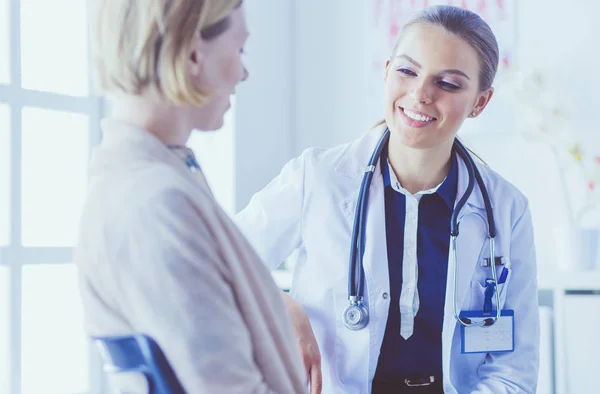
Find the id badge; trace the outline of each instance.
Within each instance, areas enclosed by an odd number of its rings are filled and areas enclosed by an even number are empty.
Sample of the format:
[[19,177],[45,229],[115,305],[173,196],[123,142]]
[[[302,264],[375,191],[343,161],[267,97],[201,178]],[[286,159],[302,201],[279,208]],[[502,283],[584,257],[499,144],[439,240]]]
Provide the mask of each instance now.
[[[493,325],[481,327],[465,327],[461,325],[461,354],[480,353],[510,352],[514,351],[514,310],[502,310],[499,318]],[[464,311],[460,313],[460,317],[466,317],[477,320],[494,317],[496,313],[491,314],[475,311]]]

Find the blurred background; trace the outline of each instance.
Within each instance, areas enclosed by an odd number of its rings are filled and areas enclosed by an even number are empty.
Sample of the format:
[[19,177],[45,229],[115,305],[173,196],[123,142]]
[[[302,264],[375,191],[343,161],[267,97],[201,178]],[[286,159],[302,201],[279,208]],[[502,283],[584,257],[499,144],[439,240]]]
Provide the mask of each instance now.
[[[542,326],[542,361],[538,393],[594,393],[600,343],[597,336],[600,318],[600,112],[595,107],[600,100],[600,57],[597,48],[599,3],[586,0],[455,0],[433,1],[411,0],[246,0],[245,4],[251,35],[244,56],[251,77],[239,87],[223,129],[215,133],[195,133],[190,142],[204,168],[218,200],[231,215],[244,207],[252,195],[277,174],[285,162],[312,146],[329,147],[354,139],[382,117],[383,70],[399,25],[426,4],[451,3],[476,11],[489,22],[499,39],[502,55],[494,99],[481,117],[466,122],[460,135],[486,162],[523,191],[529,198],[534,221],[538,264]],[[105,394],[106,386],[95,351],[85,339],[72,256],[79,212],[86,193],[86,168],[91,150],[101,139],[98,123],[108,106],[93,92],[88,40],[91,0],[0,0],[0,394]],[[273,274],[283,289],[290,285],[288,266]]]

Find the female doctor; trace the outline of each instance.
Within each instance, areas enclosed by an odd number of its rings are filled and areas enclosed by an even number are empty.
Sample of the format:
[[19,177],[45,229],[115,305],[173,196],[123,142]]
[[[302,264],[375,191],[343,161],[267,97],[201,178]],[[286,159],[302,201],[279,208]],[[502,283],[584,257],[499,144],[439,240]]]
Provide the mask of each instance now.
[[[449,5],[428,8],[403,27],[385,70],[385,121],[353,142],[329,149],[309,149],[285,166],[279,176],[253,197],[248,206],[237,215],[237,222],[271,270],[293,254],[295,263],[291,297],[287,301],[308,371],[318,387],[321,372],[324,393],[535,393],[537,379],[539,331],[535,256],[531,217],[526,198],[513,186],[484,164],[467,161],[470,156],[454,141],[464,120],[479,116],[492,97],[499,56],[497,42],[488,25],[475,13]],[[367,185],[368,200],[361,203],[364,193],[363,177],[370,172],[372,179]],[[362,225],[362,235],[356,236],[356,222]]]

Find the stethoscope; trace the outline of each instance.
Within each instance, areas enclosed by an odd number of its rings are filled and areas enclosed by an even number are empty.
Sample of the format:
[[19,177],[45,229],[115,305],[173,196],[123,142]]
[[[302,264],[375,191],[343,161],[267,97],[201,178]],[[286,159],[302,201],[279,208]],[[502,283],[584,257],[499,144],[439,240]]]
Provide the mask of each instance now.
[[[467,189],[465,193],[456,205],[451,215],[450,232],[450,252],[453,264],[453,281],[454,285],[453,300],[453,311],[455,319],[462,325],[466,327],[476,326],[480,327],[493,325],[500,317],[501,313],[495,265],[495,223],[489,195],[482,178],[473,159],[465,147],[459,140],[455,139],[453,149],[462,159],[466,165],[469,176]],[[492,283],[496,305],[496,312],[494,317],[475,320],[460,316],[457,310],[458,274],[457,239],[459,232],[458,215],[473,191],[475,178],[484,201],[487,219],[492,277]],[[364,279],[363,258],[365,247],[365,228],[369,191],[374,172],[382,151],[387,145],[391,131],[386,128],[371,156],[363,177],[357,202],[353,227],[350,253],[349,270],[348,295],[349,303],[344,310],[342,318],[346,327],[351,330],[361,330],[369,324],[369,310],[363,298]]]

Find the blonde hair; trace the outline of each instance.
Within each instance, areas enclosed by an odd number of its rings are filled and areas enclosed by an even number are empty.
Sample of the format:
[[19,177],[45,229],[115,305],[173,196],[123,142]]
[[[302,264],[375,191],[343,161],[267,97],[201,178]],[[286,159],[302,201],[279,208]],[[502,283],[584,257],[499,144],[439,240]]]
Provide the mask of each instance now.
[[179,105],[204,105],[212,93],[199,91],[191,81],[187,69],[193,39],[199,33],[203,39],[211,39],[219,35],[229,27],[229,13],[241,4],[241,0],[97,0],[97,5],[94,25],[93,57],[98,87],[102,92],[117,94],[121,93],[137,95],[149,94],[155,97],[165,99]]

